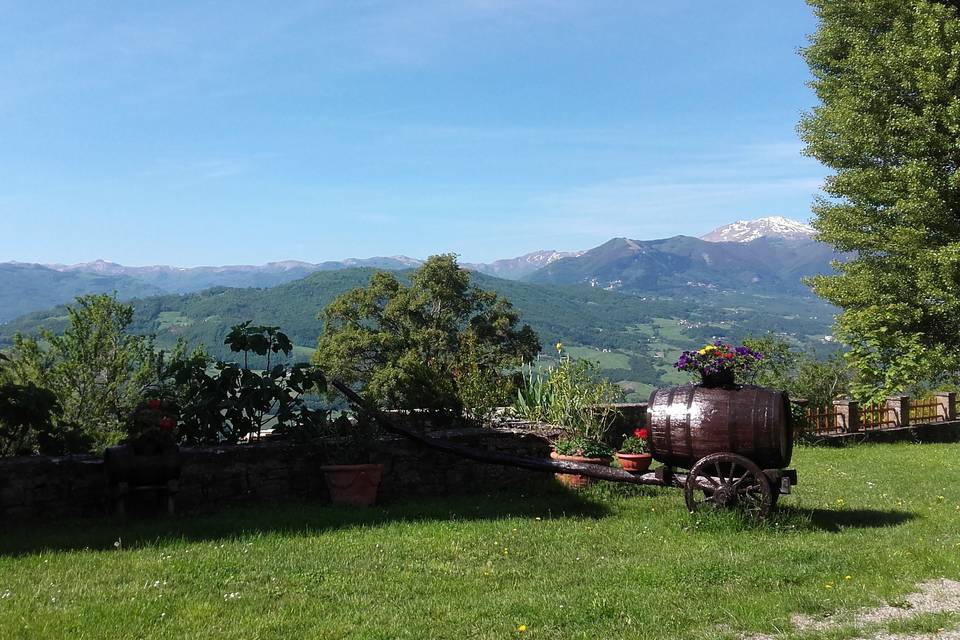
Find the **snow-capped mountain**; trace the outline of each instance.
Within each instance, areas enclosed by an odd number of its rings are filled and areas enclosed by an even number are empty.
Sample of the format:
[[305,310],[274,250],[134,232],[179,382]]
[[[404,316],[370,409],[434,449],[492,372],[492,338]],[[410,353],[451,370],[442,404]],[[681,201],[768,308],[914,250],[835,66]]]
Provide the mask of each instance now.
[[722,226],[701,237],[702,240],[713,242],[737,242],[741,243],[750,242],[759,238],[777,238],[793,240],[801,240],[812,239],[817,232],[812,227],[799,221],[780,216],[773,216],[750,220],[740,220],[730,224]]
[[564,258],[581,256],[585,251],[569,252],[550,250],[539,250],[515,258],[498,260],[487,264],[464,264],[466,268],[497,277],[509,279],[519,279],[543,267]]

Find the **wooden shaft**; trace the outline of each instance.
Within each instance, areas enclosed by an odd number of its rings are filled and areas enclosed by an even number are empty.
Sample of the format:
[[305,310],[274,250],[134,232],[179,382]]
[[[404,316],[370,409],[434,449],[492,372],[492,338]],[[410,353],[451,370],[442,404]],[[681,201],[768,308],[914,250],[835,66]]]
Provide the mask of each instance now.
[[362,412],[373,418],[386,431],[401,435],[420,443],[430,448],[480,462],[523,468],[529,470],[555,473],[576,474],[611,481],[638,484],[660,484],[643,479],[653,473],[636,476],[626,471],[602,465],[525,457],[485,450],[479,450],[450,443],[440,439],[432,438],[395,424],[380,410],[369,405],[362,397],[339,380],[332,380],[332,385],[357,407]]

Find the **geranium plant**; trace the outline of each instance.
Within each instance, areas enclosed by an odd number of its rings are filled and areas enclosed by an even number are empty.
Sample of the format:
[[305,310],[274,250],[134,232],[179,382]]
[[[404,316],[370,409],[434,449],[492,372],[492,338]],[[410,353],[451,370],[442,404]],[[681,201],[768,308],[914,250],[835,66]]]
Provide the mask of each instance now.
[[648,453],[648,444],[649,430],[645,428],[637,428],[630,434],[625,436],[619,451],[620,453],[631,454],[639,454]]
[[762,357],[761,354],[741,345],[736,347],[718,340],[696,351],[684,351],[674,366],[681,371],[685,371],[699,374],[704,385],[722,385],[733,384],[735,377],[750,371]]

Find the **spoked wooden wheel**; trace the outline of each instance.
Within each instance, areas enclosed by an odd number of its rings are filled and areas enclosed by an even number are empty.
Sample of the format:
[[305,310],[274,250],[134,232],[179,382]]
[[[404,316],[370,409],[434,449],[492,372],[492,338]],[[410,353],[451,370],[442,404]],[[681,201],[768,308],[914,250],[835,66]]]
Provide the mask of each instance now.
[[756,519],[765,519],[769,514],[774,502],[773,492],[768,479],[759,467],[747,458],[733,453],[718,453],[709,455],[699,460],[690,471],[687,477],[685,488],[685,498],[688,509],[691,513],[708,508],[738,508]]

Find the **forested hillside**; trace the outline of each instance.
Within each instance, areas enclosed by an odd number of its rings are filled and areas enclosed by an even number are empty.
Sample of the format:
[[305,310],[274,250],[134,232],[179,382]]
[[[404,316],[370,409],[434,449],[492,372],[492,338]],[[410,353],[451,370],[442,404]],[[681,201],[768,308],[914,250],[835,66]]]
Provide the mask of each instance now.
[[[797,343],[818,344],[832,320],[832,308],[814,299],[793,299],[716,293],[701,297],[679,298],[634,296],[590,287],[543,285],[504,280],[473,272],[472,280],[482,288],[494,290],[510,300],[539,335],[547,358],[554,356],[553,344],[561,340],[574,357],[589,357],[599,362],[606,375],[642,397],[653,384],[679,379],[670,366],[679,351],[717,336],[738,339],[750,333],[760,334],[772,331],[791,336]],[[169,349],[180,337],[192,344],[203,344],[216,357],[228,359],[231,355],[222,343],[231,325],[248,319],[256,323],[280,325],[296,344],[295,357],[308,358],[323,327],[316,315],[340,293],[365,284],[374,270],[365,268],[316,273],[296,281],[266,289],[216,288],[193,294],[155,296],[131,301],[135,308],[134,332],[156,335],[158,346]],[[29,332],[43,326],[57,332],[65,326],[65,311],[62,306],[50,311],[30,314],[0,327],[0,347],[8,346],[15,331]]]

